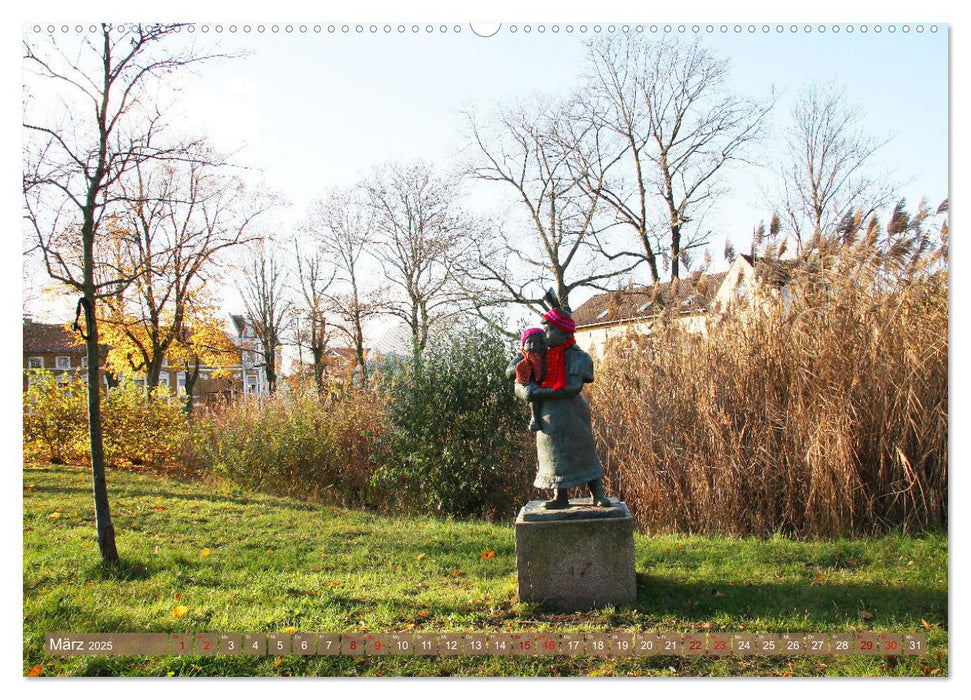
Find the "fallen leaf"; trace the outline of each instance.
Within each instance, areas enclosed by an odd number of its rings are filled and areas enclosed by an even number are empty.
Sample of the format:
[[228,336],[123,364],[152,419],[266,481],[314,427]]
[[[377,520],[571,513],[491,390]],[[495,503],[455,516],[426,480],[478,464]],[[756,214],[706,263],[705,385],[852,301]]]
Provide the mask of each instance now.
[[61,517],[61,513],[56,511],[47,516],[50,519],[57,519]]
[[331,582],[330,584],[330,588],[332,588],[332,589],[340,587],[342,584],[339,582]]
[[495,552],[491,550],[483,550],[481,556],[482,560],[489,560],[495,558]]
[[453,577],[457,577],[459,576],[461,572],[457,569],[451,572],[451,574]]
[[167,510],[167,507],[165,506],[155,506],[154,509],[156,511],[162,511]]
[[271,549],[267,549],[267,554],[273,555],[274,553],[275,555],[275,550]]
[[912,560],[910,561],[908,561],[907,566],[914,566],[915,562]]
[[926,630],[931,630],[933,626],[929,622],[922,618],[921,621]]
[[29,677],[38,677],[42,674],[43,667],[42,665],[38,665],[29,669],[27,675]]
[[88,626],[92,624],[92,621],[83,621],[82,624],[82,626]]
[[273,667],[277,667],[281,665],[282,663],[282,657],[277,657],[275,658],[273,663]]
[[818,585],[824,583],[824,579],[822,576],[818,576],[814,578],[813,578],[810,583],[811,586]]
[[81,545],[84,548],[86,548],[90,546],[90,542],[82,542]]
[[427,610],[422,610],[416,615],[420,618],[424,618],[427,617],[429,613],[428,612]]
[[683,544],[679,543],[675,543],[675,548],[679,550],[683,549]]
[[290,626],[291,627],[286,627],[282,629],[282,632],[286,634],[292,634],[296,632],[298,628],[294,627]]
[[425,553],[421,553],[417,555],[416,559],[419,561],[423,560],[426,556],[426,554]]
[[203,548],[200,552],[200,557],[203,558],[209,556],[211,549],[207,547]]
[[182,596],[182,594],[180,593],[175,594],[175,600],[180,600]]
[[172,611],[172,616],[176,618],[180,618],[184,616],[188,611],[188,607],[181,605],[175,607]]
[[865,621],[869,621],[874,619],[875,615],[871,612],[867,611],[861,611],[860,616],[861,620]]

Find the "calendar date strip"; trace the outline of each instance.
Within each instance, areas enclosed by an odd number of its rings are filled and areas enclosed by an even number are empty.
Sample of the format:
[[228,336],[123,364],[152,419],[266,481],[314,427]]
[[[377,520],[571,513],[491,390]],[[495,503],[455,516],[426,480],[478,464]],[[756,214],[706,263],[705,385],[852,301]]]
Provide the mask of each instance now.
[[156,633],[47,634],[44,651],[51,656],[106,656],[139,655],[162,656],[350,656],[357,657],[413,655],[418,656],[569,656],[580,655],[603,656],[838,656],[842,655],[917,656],[928,653],[926,635],[921,633],[767,633],[763,634],[699,633],[449,633],[325,634],[296,632],[292,633]]

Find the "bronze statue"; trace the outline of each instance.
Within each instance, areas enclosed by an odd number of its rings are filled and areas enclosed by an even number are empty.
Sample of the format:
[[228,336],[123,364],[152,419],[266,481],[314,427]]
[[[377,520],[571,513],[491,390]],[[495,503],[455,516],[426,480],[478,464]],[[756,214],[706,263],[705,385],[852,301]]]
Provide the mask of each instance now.
[[[594,381],[592,357],[575,345],[574,333],[576,327],[569,310],[560,304],[551,290],[546,296],[548,309],[543,318],[545,345],[545,371],[541,382],[515,383],[516,395],[532,405],[538,404],[539,428],[537,435],[538,472],[534,483],[534,487],[553,490],[553,498],[544,504],[547,509],[570,508],[568,489],[584,484],[590,489],[592,505],[609,508],[611,502],[604,492],[602,482],[603,468],[596,454],[589,407],[581,392],[583,384]],[[524,358],[518,357],[507,366],[507,378],[516,378],[517,367]]]

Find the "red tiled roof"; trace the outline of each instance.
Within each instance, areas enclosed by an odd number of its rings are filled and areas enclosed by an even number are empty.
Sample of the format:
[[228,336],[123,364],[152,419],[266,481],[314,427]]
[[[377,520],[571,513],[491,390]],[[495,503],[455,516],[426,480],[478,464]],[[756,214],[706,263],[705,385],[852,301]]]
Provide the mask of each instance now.
[[66,324],[55,324],[41,323],[25,320],[23,327],[23,347],[24,353],[59,353],[81,355],[85,354],[85,348],[79,335],[69,329]]
[[571,315],[579,328],[596,325],[651,318],[659,316],[675,304],[677,313],[683,313],[703,311],[714,298],[727,273],[717,273],[706,275],[699,275],[650,286],[613,291],[596,295],[579,306]]

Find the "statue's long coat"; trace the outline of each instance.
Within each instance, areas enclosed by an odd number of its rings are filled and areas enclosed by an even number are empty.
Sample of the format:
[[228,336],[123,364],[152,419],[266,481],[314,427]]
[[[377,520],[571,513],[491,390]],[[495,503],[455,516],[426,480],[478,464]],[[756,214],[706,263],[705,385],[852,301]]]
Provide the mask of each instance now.
[[[546,489],[555,488],[566,489],[603,477],[603,468],[596,454],[589,406],[581,392],[572,398],[558,399],[545,399],[541,401],[541,431],[537,432],[537,450],[539,466],[534,486]],[[589,355],[575,345],[564,351],[565,372],[568,385],[570,375],[579,376],[586,384],[594,381],[593,360]]]

